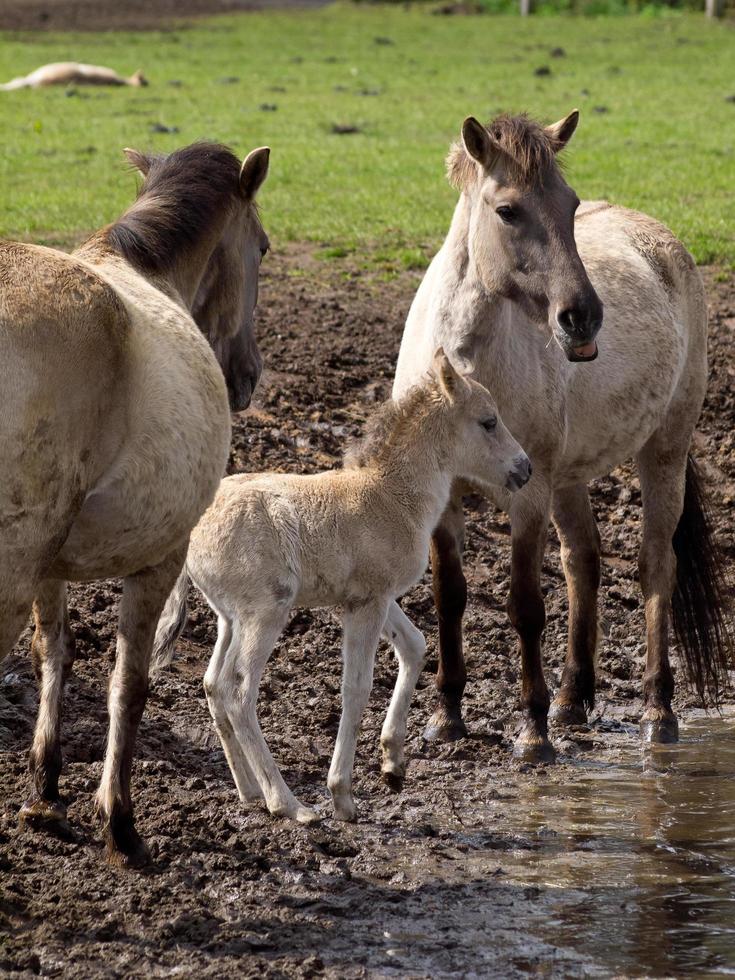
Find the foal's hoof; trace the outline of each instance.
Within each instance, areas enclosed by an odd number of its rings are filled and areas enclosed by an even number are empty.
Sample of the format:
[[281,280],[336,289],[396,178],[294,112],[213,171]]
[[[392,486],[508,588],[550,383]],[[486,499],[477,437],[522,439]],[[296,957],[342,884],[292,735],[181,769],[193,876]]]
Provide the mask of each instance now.
[[556,753],[548,738],[542,738],[538,736],[520,737],[514,744],[512,754],[513,758],[522,762],[534,764],[554,764],[556,760]]
[[391,792],[396,793],[400,793],[403,789],[405,778],[405,771],[395,770],[386,770],[382,771],[381,776],[382,780]]
[[459,710],[453,712],[441,705],[435,711],[431,717],[423,733],[424,740],[448,743],[464,738],[469,734],[462,718]]
[[71,838],[73,834],[71,827],[67,820],[65,805],[60,800],[50,801],[37,797],[24,803],[19,812],[18,821],[21,830],[30,829],[48,831],[60,837]]
[[586,712],[582,706],[578,704],[558,701],[555,698],[550,707],[548,717],[549,721],[560,727],[572,727],[586,725],[588,721]]
[[673,744],[679,741],[678,721],[673,713],[668,713],[660,716],[647,718],[645,713],[640,722],[640,735],[643,742],[651,744]]

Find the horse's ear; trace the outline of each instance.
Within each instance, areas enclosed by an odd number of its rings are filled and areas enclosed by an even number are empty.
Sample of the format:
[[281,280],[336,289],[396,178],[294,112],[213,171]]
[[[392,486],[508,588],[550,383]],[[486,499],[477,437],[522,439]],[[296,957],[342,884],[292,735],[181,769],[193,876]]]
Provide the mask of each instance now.
[[240,185],[243,195],[248,199],[254,199],[259,189],[265,180],[268,172],[270,147],[261,147],[251,151],[243,162],[240,174]]
[[465,119],[462,125],[462,142],[468,154],[482,165],[487,166],[494,154],[494,147],[490,135],[485,127],[475,118],[471,116]]
[[545,131],[551,139],[554,145],[554,151],[557,152],[564,148],[571,138],[577,127],[579,119],[579,110],[573,109],[567,116],[555,123],[546,127]]
[[131,165],[136,168],[143,177],[147,177],[152,162],[151,158],[137,150],[130,148],[124,148],[123,152],[126,158]]
[[456,398],[460,377],[452,365],[443,348],[441,347],[437,349],[432,362],[432,369],[438,381],[443,394],[448,402],[452,404]]

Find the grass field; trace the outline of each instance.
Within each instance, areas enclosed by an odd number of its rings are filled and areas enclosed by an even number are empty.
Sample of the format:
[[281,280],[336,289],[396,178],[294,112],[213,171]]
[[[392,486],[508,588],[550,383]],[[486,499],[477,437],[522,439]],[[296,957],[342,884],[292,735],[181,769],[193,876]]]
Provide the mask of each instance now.
[[[122,146],[165,151],[202,137],[223,140],[241,153],[264,142],[272,146],[271,175],[260,199],[273,241],[308,240],[321,243],[327,256],[356,250],[390,264],[420,264],[446,231],[455,195],[443,178],[443,157],[465,114],[484,118],[500,110],[526,110],[550,122],[578,105],[583,118],[566,159],[569,178],[582,198],[602,197],[648,211],[669,224],[701,261],[735,265],[735,126],[734,29],[693,14],[656,18],[438,17],[423,9],[333,7],[315,11],[257,14],[218,19],[173,31],[68,35],[4,35],[0,44],[0,76],[4,80],[48,62],[71,59],[108,65],[125,74],[142,67],[152,82],[147,90],[61,89],[0,93],[0,176],[3,188],[0,227],[2,236],[64,244],[115,217],[132,198],[136,182],[122,164]],[[550,57],[551,48],[562,46],[565,57]],[[336,133],[334,127],[355,127],[359,132]],[[551,74],[534,74],[545,65]]]

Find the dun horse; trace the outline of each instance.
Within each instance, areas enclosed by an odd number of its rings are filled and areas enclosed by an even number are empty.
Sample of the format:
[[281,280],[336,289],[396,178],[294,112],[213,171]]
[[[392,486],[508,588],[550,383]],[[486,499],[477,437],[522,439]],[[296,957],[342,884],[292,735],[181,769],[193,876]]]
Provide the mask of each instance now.
[[74,62],[62,62],[44,65],[25,76],[17,77],[6,83],[0,84],[0,91],[11,91],[26,88],[38,88],[56,85],[102,85],[139,87],[148,86],[148,82],[140,69],[128,78],[119,75],[110,68]]
[[[398,679],[381,735],[383,777],[394,790],[400,789],[405,775],[404,747],[408,709],[425,654],[425,639],[394,601],[419,579],[427,563],[431,533],[448,503],[453,479],[464,478],[513,491],[529,480],[529,460],[505,428],[487,391],[475,382],[461,379],[440,350],[433,361],[432,377],[375,413],[364,442],[353,449],[344,469],[310,476],[275,474],[233,476],[224,480],[214,502],[192,534],[186,569],[219,617],[217,644],[204,681],[210,709],[242,801],[263,797],[270,812],[308,823],[317,816],[291,793],[272,758],[257,721],[256,702],[262,672],[294,606],[342,606],[343,640],[342,715],[328,781],[337,818],[353,820],[352,773],[359,725],[371,691],[375,653],[381,633],[394,647],[399,665]],[[185,619],[186,573],[182,574],[157,632],[155,661],[166,662]]]
[[[577,111],[545,129],[528,118],[501,116],[485,127],[468,117],[448,159],[449,180],[461,191],[448,236],[426,274],[408,316],[397,365],[393,396],[400,397],[420,376],[440,343],[456,367],[489,387],[510,430],[524,445],[533,463],[533,479],[515,497],[495,494],[496,503],[509,510],[512,528],[509,615],[520,641],[524,722],[514,754],[534,761],[554,758],[546,727],[550,700],[542,669],[541,639],[546,617],[539,578],[550,517],[558,532],[569,597],[568,651],[560,688],[551,706],[551,717],[560,725],[583,723],[594,704],[600,545],[586,485],[632,455],[637,459],[643,500],[643,530],[639,564],[647,626],[647,655],[641,728],[644,739],[665,742],[677,739],[677,721],[671,707],[673,676],[669,662],[669,618],[673,596],[673,621],[689,674],[702,696],[707,688],[716,697],[731,652],[723,611],[724,589],[689,448],[704,397],[707,375],[707,316],[702,284],[691,256],[667,229],[648,216],[601,202],[582,204],[561,175],[556,156],[573,135],[578,119]],[[461,487],[457,488],[432,542],[432,566],[440,636],[439,703],[426,735],[448,740],[464,735],[461,700],[466,678],[461,631],[467,589],[461,566],[463,527]],[[598,351],[596,339],[605,306],[605,324]]]
[[96,233],[72,255],[26,244],[0,243],[0,460],[0,660],[9,653],[33,609],[36,627],[31,650],[40,686],[40,706],[30,760],[32,791],[20,819],[41,824],[66,820],[58,785],[61,766],[60,725],[63,687],[75,656],[66,603],[66,582],[123,577],[115,667],[109,691],[109,736],[97,805],[106,829],[108,860],[120,864],[144,862],[147,852],[134,827],[129,784],[134,742],[146,697],[149,661],[157,620],[185,559],[190,530],[213,498],[226,463],[230,433],[228,402],[235,409],[246,408],[261,367],[252,333],[259,263],[268,244],[253,199],[268,170],[268,148],[254,150],[242,163],[222,145],[201,143],[156,159],[126,151],[146,178],[136,201],[118,221]]

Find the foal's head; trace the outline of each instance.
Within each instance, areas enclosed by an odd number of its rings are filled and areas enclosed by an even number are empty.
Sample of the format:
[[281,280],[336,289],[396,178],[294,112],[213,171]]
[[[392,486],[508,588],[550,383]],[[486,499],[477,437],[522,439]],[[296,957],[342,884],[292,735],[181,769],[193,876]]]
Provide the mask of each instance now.
[[254,313],[257,302],[259,266],[269,244],[254,199],[268,172],[269,148],[254,149],[242,162],[223,145],[200,142],[164,157],[150,157],[131,149],[124,152],[145,178],[135,204],[107,233],[125,257],[143,271],[169,278],[189,305],[193,318],[210,342],[226,379],[231,408],[237,412],[247,408],[261,372],[262,362],[254,334]]
[[567,145],[576,128],[579,113],[575,110],[554,125],[544,127],[524,116],[499,116],[486,127],[470,116],[462,126],[462,141],[451,148],[447,163],[449,180],[466,195],[470,206],[469,251],[487,290],[518,302],[537,322],[549,324],[558,343],[570,361],[591,360],[598,355],[594,339],[602,323],[602,305],[589,280],[578,253],[574,236],[574,215],[580,200],[563,178],[555,155]]
[[455,370],[441,347],[434,356],[431,373],[436,380],[436,393],[441,403],[443,440],[449,448],[453,477],[504,488],[512,491],[519,489],[531,478],[531,464],[525,452],[502,422],[495,403],[489,392],[484,386]]

